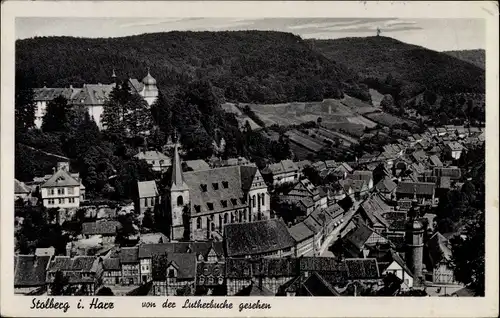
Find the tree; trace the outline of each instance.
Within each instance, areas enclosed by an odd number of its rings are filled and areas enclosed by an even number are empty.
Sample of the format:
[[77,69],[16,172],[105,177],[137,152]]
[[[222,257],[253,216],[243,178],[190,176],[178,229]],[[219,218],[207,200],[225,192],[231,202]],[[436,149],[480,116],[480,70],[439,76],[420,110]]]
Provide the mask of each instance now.
[[25,130],[34,127],[35,114],[35,110],[34,93],[32,89],[28,88],[26,89],[16,89],[15,104],[15,125],[16,129]]
[[58,296],[67,295],[67,290],[69,282],[69,280],[67,276],[62,273],[62,271],[58,270],[55,274],[54,280],[51,285],[51,294],[55,296]]
[[484,212],[480,212],[466,227],[465,233],[465,237],[457,236],[451,239],[452,250],[453,254],[452,264],[454,271],[455,278],[460,282],[465,284],[475,291],[476,296],[484,296],[485,290],[485,216]]
[[103,287],[97,291],[96,296],[114,296],[114,294],[111,289],[112,288],[107,287]]
[[43,118],[42,129],[45,132],[63,132],[67,126],[69,120],[68,116],[69,112],[69,108],[67,99],[61,95],[50,101],[47,105],[47,112]]
[[129,99],[125,105],[125,112],[123,120],[128,131],[134,136],[145,135],[149,134],[149,133],[152,128],[152,122],[151,111],[150,111],[146,101],[138,94],[132,94]]
[[149,208],[145,211],[144,216],[142,221],[142,225],[144,228],[153,229],[154,225],[154,219],[152,211]]

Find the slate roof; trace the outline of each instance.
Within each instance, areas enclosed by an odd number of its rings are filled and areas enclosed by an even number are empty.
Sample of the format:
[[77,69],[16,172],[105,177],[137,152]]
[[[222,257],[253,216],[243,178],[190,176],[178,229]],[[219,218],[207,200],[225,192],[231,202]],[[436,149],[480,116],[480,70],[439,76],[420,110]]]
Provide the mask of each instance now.
[[[249,172],[255,169],[249,169],[245,168],[241,171],[242,166],[232,166],[228,167],[224,167],[207,170],[184,172],[182,177],[189,188],[190,196],[191,212],[193,216],[209,213],[214,213],[232,209],[242,208],[248,205],[241,200],[245,197],[242,181],[242,171],[245,175],[244,185],[247,186],[252,183]],[[228,203],[228,207],[223,207],[221,201],[225,199]],[[232,206],[231,199],[236,199],[236,206]],[[207,203],[213,204],[213,210],[210,210]],[[227,182],[228,187],[226,188],[222,185]],[[201,186],[207,187],[205,192]],[[217,189],[213,188],[216,183]]]
[[292,279],[279,288],[284,291],[284,293],[290,292],[294,292],[296,296],[341,296],[330,284],[330,283],[317,272],[313,272],[308,275],[302,274],[297,277]]
[[43,87],[45,88],[35,88],[33,89],[34,95],[34,101],[51,101],[60,96],[62,96],[69,100],[72,96],[74,91],[70,88],[49,88]]
[[48,271],[54,272],[59,270],[62,271],[82,271],[89,272],[94,271],[93,266],[98,257],[94,256],[76,256],[72,258],[65,256],[55,256],[51,261],[48,267]]
[[350,259],[345,259],[345,263],[347,267],[347,271],[349,279],[376,279],[380,278],[379,270],[378,267],[377,260],[373,258],[367,258],[363,259],[359,258],[348,258]]
[[138,80],[134,78],[129,78],[129,84],[130,88],[136,92],[136,93],[140,93],[143,89],[144,88],[144,84]]
[[137,182],[138,186],[138,190],[139,198],[142,198],[155,197],[159,195],[159,192],[156,185],[156,181],[152,180],[154,181],[139,181]]
[[298,168],[296,164],[292,161],[288,159],[287,160],[283,160],[278,163],[272,164],[268,166],[267,166],[265,170],[270,172],[274,175],[291,172],[298,171]]
[[16,194],[20,193],[24,194],[25,193],[30,193],[31,191],[24,183],[16,179],[15,180],[15,185],[14,189]]
[[348,233],[345,238],[346,241],[349,242],[359,250],[363,249],[364,246],[366,242],[370,237],[373,233],[373,230],[361,222],[359,222],[358,227],[354,230]]
[[79,186],[80,182],[70,175],[70,173],[62,169],[58,169],[41,187],[56,187],[75,186]]
[[14,287],[31,287],[44,286],[46,279],[46,272],[51,256],[20,255],[15,255],[14,260]]
[[266,253],[283,249],[291,248],[295,245],[295,241],[289,233],[287,228],[282,220],[274,219],[269,220],[247,223],[239,223],[227,224],[224,229],[224,234],[226,245],[226,252],[229,257]]
[[143,244],[139,245],[138,257],[139,259],[150,258],[156,254],[174,253],[178,254],[185,253],[195,253],[198,257],[198,255],[202,255],[206,259],[212,247],[214,251],[219,257],[223,257],[224,253],[223,248],[223,242],[217,242],[205,241],[203,242],[171,242],[152,244]]
[[103,269],[109,271],[120,271],[121,269],[120,263],[120,259],[116,258],[104,258],[103,261]]
[[137,263],[139,262],[138,257],[138,252],[139,248],[137,247],[124,247],[120,249],[119,255],[120,263],[123,264]]
[[314,236],[315,233],[307,226],[302,222],[299,222],[288,229],[289,232],[293,239],[297,242],[302,242],[302,241]]
[[168,266],[172,265],[177,268],[177,279],[194,279],[196,276],[196,266],[197,258],[195,253],[173,253],[167,255]]
[[373,195],[367,199],[360,205],[366,213],[367,217],[369,218],[373,225],[379,224],[389,228],[389,224],[381,214],[392,211],[392,208],[383,200],[377,195]]
[[386,176],[378,182],[375,186],[376,189],[384,193],[389,193],[395,190],[397,186],[397,184],[388,177]]
[[439,158],[439,157],[435,155],[431,155],[429,158],[429,159],[432,164],[433,165],[437,167],[442,167],[443,165],[443,164]]
[[406,225],[407,213],[405,212],[393,211],[395,212],[388,212],[383,214],[383,216],[387,221],[390,230],[399,231],[404,231]]
[[118,229],[120,225],[120,222],[113,220],[98,220],[91,222],[86,222],[82,224],[82,229],[81,233],[85,235],[116,235]]
[[415,193],[418,195],[433,195],[435,190],[435,184],[433,183],[421,182],[400,182],[396,190],[396,193],[413,195]]

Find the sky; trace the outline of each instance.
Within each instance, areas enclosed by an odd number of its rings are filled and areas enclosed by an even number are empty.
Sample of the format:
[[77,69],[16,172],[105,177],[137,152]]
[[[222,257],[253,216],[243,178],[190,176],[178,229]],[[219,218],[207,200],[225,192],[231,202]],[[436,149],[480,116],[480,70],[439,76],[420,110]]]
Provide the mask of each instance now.
[[363,37],[375,35],[378,27],[381,31],[381,35],[391,37],[404,42],[421,46],[438,51],[474,49],[485,49],[486,44],[485,23],[483,19],[410,19],[388,18],[232,18],[74,18],[64,18],[30,17],[28,18],[16,18],[16,39],[23,39],[38,36],[51,36],[100,37],[119,37],[146,33],[190,30],[195,31],[254,30],[268,30],[290,32],[298,35],[303,38],[332,39],[347,37]]

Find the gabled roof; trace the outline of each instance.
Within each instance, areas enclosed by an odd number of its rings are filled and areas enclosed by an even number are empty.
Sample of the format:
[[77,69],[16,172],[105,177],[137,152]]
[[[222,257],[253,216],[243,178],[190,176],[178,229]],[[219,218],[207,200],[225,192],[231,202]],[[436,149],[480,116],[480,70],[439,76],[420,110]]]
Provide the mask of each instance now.
[[73,177],[67,171],[63,169],[59,169],[40,187],[54,187],[75,186],[79,186],[80,182],[78,181]]
[[321,297],[328,296],[341,296],[327,281],[322,275],[316,272],[313,272],[309,274],[303,273],[299,276],[292,279],[283,285],[280,289],[282,289],[285,293],[292,292],[297,296],[317,296]]
[[44,286],[46,279],[46,272],[51,256],[20,255],[15,255],[14,260],[14,287],[31,287]]
[[287,160],[283,160],[277,163],[267,166],[265,170],[270,172],[274,175],[290,172],[298,171],[298,168],[296,164],[292,161],[288,159]]
[[179,254],[184,253],[195,253],[198,257],[198,255],[202,255],[204,259],[206,259],[210,250],[214,250],[218,257],[223,257],[223,242],[218,242],[204,241],[202,242],[171,242],[151,244],[143,244],[139,245],[139,249],[138,256],[139,259],[150,258],[156,254],[175,253]]
[[197,259],[195,253],[173,253],[167,255],[168,264],[167,267],[172,266],[177,267],[177,279],[194,279],[196,276],[196,265]]
[[301,242],[304,240],[314,236],[315,233],[307,226],[302,222],[300,222],[287,229],[289,232],[293,239],[297,242]]
[[185,164],[194,171],[206,170],[210,169],[210,167],[208,163],[204,160],[200,159],[196,159],[194,160],[189,160],[185,161]]
[[76,256],[72,258],[65,256],[55,256],[51,261],[48,267],[48,271],[54,272],[59,270],[64,272],[68,271],[72,271],[81,272],[81,271],[88,272],[94,271],[94,264],[98,258],[95,256]]
[[103,269],[109,271],[120,271],[121,269],[120,263],[120,259],[116,258],[104,258],[103,261]]
[[252,281],[252,283],[235,294],[235,296],[274,296],[275,294],[264,286],[262,285],[260,286]]
[[142,198],[155,197],[159,195],[159,192],[156,185],[156,181],[152,180],[153,181],[139,181],[137,182],[138,186],[138,192],[139,198]]
[[295,241],[289,233],[287,228],[282,220],[275,219],[247,223],[239,223],[227,224],[224,229],[224,236],[226,244],[226,249],[228,257],[258,254],[281,250],[291,248],[295,245]]
[[120,249],[119,254],[120,263],[124,264],[131,263],[138,263],[138,252],[139,248],[137,247],[124,247]]
[[375,186],[376,189],[384,193],[389,193],[395,190],[397,186],[397,184],[390,178],[386,176],[378,182]]
[[24,183],[16,179],[15,180],[15,184],[14,191],[15,189],[15,194],[22,193],[30,193],[31,191]]
[[391,212],[387,212],[382,215],[389,225],[389,229],[391,230],[398,231],[404,231],[406,226],[407,212],[393,211]]
[[371,229],[363,223],[359,222],[358,226],[355,230],[350,232],[346,235],[345,240],[355,246],[358,250],[358,251],[362,249],[364,246],[366,242],[373,233],[373,230]]
[[452,257],[452,251],[449,245],[449,241],[441,233],[437,232],[428,240],[427,245],[429,255],[429,259],[432,267],[434,267],[441,262],[447,262],[451,261]]
[[432,164],[437,167],[442,167],[443,165],[443,164],[439,158],[439,157],[435,155],[431,155],[430,157],[429,155],[429,159]]

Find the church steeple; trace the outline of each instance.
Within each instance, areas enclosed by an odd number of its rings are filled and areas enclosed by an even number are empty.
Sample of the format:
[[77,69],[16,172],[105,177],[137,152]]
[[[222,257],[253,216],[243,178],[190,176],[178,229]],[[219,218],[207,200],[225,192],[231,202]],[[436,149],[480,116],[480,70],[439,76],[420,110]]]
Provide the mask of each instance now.
[[178,148],[178,144],[176,141],[174,147],[174,152],[172,166],[172,170],[171,187],[174,188],[182,188],[184,185],[184,181],[182,175],[182,169]]

